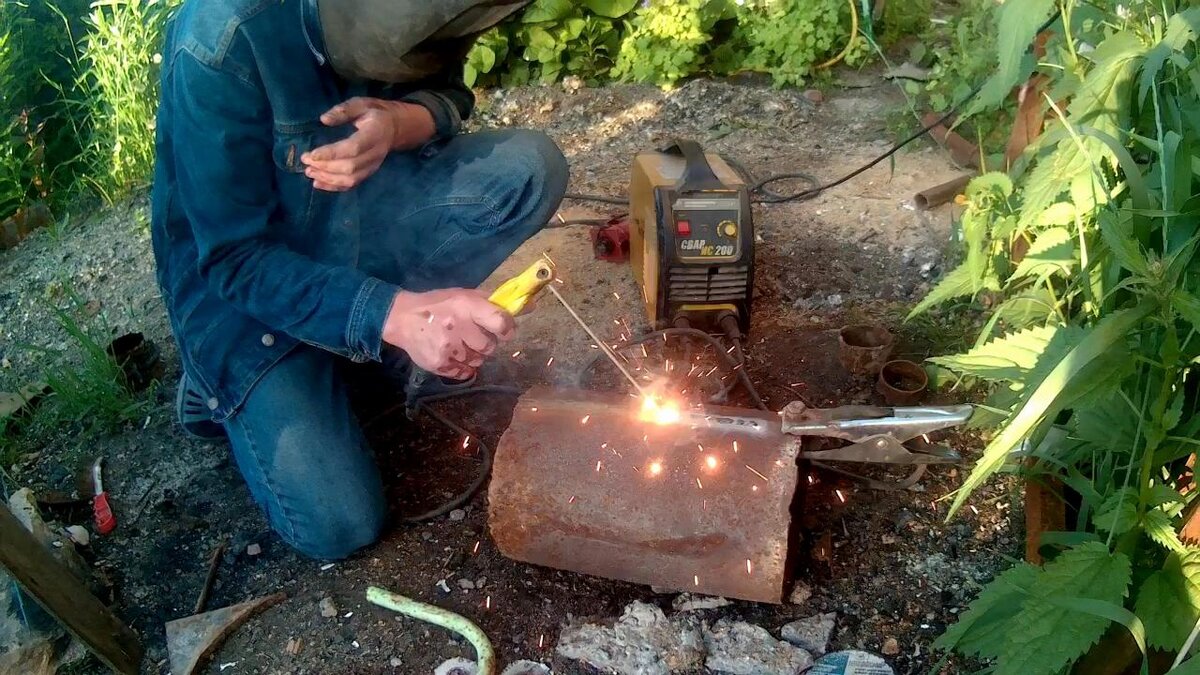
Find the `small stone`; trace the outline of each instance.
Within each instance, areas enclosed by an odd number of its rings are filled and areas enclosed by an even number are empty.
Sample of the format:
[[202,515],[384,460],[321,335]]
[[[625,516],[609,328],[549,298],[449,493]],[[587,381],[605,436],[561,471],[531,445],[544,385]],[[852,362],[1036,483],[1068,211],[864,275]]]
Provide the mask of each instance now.
[[449,587],[445,579],[442,579],[437,582],[436,586],[444,593],[448,594],[451,592]]
[[389,660],[389,665],[394,668],[398,668],[402,666],[403,662],[401,658],[395,657],[391,657]]
[[809,652],[816,656],[824,655],[836,623],[836,613],[831,612],[812,616],[786,624],[781,629],[781,636],[784,640]]
[[803,605],[812,597],[812,590],[807,584],[802,581],[797,581],[794,586],[789,598],[789,603],[797,605]]
[[247,556],[257,556],[261,554],[262,550],[260,545],[256,543],[252,543],[247,546],[246,551]]
[[90,532],[85,528],[78,525],[67,526],[66,530],[70,538],[73,542],[82,546],[88,546],[90,542]]
[[302,647],[302,639],[298,638],[289,638],[285,648],[285,653],[293,656],[299,653]]
[[898,641],[894,638],[887,638],[884,642],[880,650],[882,654],[890,656],[896,655],[900,653],[900,647]]
[[826,300],[826,304],[830,307],[838,307],[842,305],[844,301],[842,294],[831,294]]
[[824,102],[824,95],[819,89],[808,89],[803,92],[803,97],[811,103],[818,104]]
[[722,597],[696,595],[689,593],[683,593],[674,599],[672,603],[673,609],[677,612],[683,612],[699,610],[713,609],[731,605],[730,601]]
[[480,576],[475,582],[476,588],[480,589],[484,588],[488,578]]
[[456,522],[464,520],[466,516],[465,510],[461,509],[453,509],[449,514],[449,519]]
[[881,538],[882,543],[886,545],[891,545],[897,543],[897,537],[884,533]]
[[458,580],[459,587],[465,590],[473,590],[476,588],[476,584],[472,580],[463,578]]
[[585,83],[579,76],[571,75],[564,78],[562,82],[562,86],[565,91],[569,93],[574,93],[584,87]]
[[333,618],[337,616],[338,610],[332,599],[329,597],[323,597],[319,603],[320,612],[322,617],[327,618]]
[[434,670],[434,675],[477,675],[477,666],[475,662],[460,657],[456,657],[443,662]]
[[722,618],[704,632],[704,643],[708,653],[705,659],[705,666],[711,670],[734,675],[759,675],[763,673],[771,673],[781,675],[794,675],[802,672],[812,666],[812,657],[807,651],[783,641],[776,640],[766,629],[743,622],[733,622]]

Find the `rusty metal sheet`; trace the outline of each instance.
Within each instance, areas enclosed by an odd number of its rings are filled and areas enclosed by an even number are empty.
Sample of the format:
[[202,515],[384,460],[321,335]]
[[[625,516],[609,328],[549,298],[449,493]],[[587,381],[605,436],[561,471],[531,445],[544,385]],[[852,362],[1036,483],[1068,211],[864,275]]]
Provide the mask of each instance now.
[[790,509],[796,488],[798,439],[782,435],[777,413],[716,406],[686,413],[676,424],[662,425],[640,421],[638,400],[625,396],[535,388],[519,399],[511,424],[499,442],[489,492],[490,531],[500,550],[508,557],[545,566],[662,587],[772,603],[783,602],[791,524]]

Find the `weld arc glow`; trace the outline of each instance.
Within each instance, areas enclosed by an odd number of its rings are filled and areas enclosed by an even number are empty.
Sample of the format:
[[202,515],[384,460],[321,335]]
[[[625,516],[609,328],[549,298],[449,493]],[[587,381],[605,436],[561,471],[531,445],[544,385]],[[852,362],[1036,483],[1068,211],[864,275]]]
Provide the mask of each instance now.
[[643,421],[651,422],[660,425],[665,425],[678,423],[682,417],[679,405],[676,401],[664,399],[660,401],[657,396],[647,395],[643,399],[639,417]]

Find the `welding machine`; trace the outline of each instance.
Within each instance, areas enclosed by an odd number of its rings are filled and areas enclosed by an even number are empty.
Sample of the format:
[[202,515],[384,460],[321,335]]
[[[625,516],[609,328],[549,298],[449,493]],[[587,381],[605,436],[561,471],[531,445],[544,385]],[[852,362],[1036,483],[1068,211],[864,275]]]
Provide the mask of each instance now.
[[735,170],[717,154],[704,152],[698,143],[681,139],[665,150],[638,153],[633,164],[630,188],[630,257],[634,278],[643,293],[648,319],[655,328],[684,327],[721,331],[735,337],[748,331],[752,296],[754,245],[749,188]]

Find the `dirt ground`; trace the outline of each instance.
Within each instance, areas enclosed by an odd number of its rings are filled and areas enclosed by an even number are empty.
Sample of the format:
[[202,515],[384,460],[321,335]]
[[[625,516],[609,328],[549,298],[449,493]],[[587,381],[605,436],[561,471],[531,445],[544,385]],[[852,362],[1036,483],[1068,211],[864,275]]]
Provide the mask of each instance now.
[[[214,656],[209,673],[428,673],[447,657],[473,655],[470,646],[442,631],[393,616],[365,602],[365,587],[376,585],[460,612],[476,621],[494,640],[502,664],[522,657],[552,665],[556,673],[596,672],[554,655],[556,638],[565,625],[614,617],[635,598],[669,607],[673,592],[516,563],[501,556],[487,536],[485,496],[472,500],[463,519],[394,526],[377,545],[348,561],[330,565],[299,558],[270,533],[222,444],[191,441],[176,428],[171,407],[179,367],[153,278],[145,199],[94,215],[55,237],[43,232],[0,257],[2,389],[38,376],[46,358],[28,345],[70,348],[44,309],[64,283],[101,307],[115,334],[139,329],[162,348],[169,372],[144,418],[117,436],[81,439],[69,428],[13,470],[18,481],[39,490],[73,490],[77,471],[100,453],[109,460],[108,486],[120,524],[114,535],[94,539],[89,554],[112,585],[116,609],[146,641],[145,672],[166,673],[164,622],[190,614],[213,548],[223,536],[232,538],[208,606],[220,607],[282,590],[288,599],[241,628]],[[917,359],[951,347],[970,327],[968,318],[900,325],[904,313],[942,270],[950,243],[951,205],[920,213],[909,205],[914,192],[960,175],[940,148],[921,141],[855,179],[808,201],[756,206],[757,256],[755,311],[746,368],[773,409],[799,396],[817,407],[879,400],[871,380],[847,375],[836,362],[836,328],[866,318],[884,321],[900,335],[897,355]],[[935,468],[912,490],[882,493],[818,470],[818,483],[806,492],[796,576],[813,589],[806,603],[776,606],[742,602],[711,612],[776,630],[785,622],[820,612],[838,613],[832,649],[859,648],[879,652],[893,639],[899,652],[887,656],[898,674],[927,673],[941,658],[929,645],[986,581],[1022,550],[1020,498],[1011,482],[997,482],[973,496],[972,507],[947,524],[944,496],[957,485],[963,469]],[[621,195],[633,152],[686,136],[739,160],[758,177],[779,171],[806,171],[823,180],[834,179],[887,149],[895,139],[888,122],[905,103],[895,87],[869,73],[845,73],[820,103],[754,83],[694,81],[668,93],[651,87],[613,86],[569,92],[559,87],[493,92],[482,98],[475,125],[543,128],[557,140],[570,159],[572,191]],[[374,389],[363,393],[363,412],[397,513],[412,513],[463,487],[478,467],[478,454],[427,416],[411,423],[389,409],[395,398]],[[593,260],[586,227],[548,229],[529,242],[493,278],[516,272],[544,252],[552,256],[565,283],[559,288],[594,325],[643,324],[628,266]],[[488,383],[573,385],[593,350],[562,309],[546,298],[521,321],[517,343],[485,373]],[[512,399],[484,397],[438,406],[494,446],[511,413]],[[620,207],[567,203],[566,216],[615,214]],[[980,451],[977,439],[960,435],[951,439],[969,459]],[[319,606],[328,597],[338,612],[323,618]],[[937,400],[957,403],[964,395],[951,391]],[[101,672],[98,664],[85,665],[74,672]],[[952,661],[939,672],[960,672]]]

